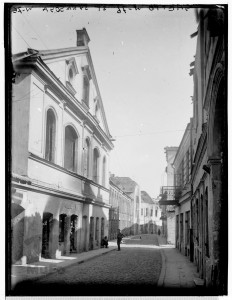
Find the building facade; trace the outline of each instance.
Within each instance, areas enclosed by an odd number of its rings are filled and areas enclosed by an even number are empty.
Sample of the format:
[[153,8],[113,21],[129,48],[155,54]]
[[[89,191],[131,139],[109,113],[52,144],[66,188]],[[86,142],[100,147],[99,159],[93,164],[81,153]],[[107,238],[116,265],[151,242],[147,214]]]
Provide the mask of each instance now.
[[175,200],[179,203],[175,206],[176,228],[176,241],[175,245],[181,252],[183,254],[189,257],[192,255],[193,245],[190,241],[190,233],[192,236],[191,223],[191,177],[192,155],[192,118],[186,128],[185,132],[183,136],[177,152],[173,163],[174,171]]
[[150,234],[157,233],[159,228],[161,228],[162,223],[160,219],[161,215],[161,209],[160,209],[158,204],[158,200],[156,201],[149,196],[147,192],[143,191],[141,191],[141,202],[140,223],[140,233],[146,234]]
[[[116,186],[125,194],[131,199],[132,199],[130,208],[131,210],[130,214],[132,216],[130,221],[131,225],[130,233],[131,235],[135,235],[140,233],[140,216],[141,198],[141,194],[139,185],[129,177],[117,177],[113,175],[113,176],[110,177],[111,182]],[[125,216],[129,216],[129,212],[128,214],[125,214]]]
[[167,164],[166,168],[167,178],[167,184],[161,188],[161,192],[160,196],[161,196],[159,203],[161,205],[162,209],[161,217],[162,223],[162,234],[167,238],[167,242],[170,244],[175,244],[175,228],[176,224],[175,217],[175,204],[173,200],[174,200],[174,173],[173,162],[178,149],[178,147],[165,147],[165,151]]
[[194,107],[193,122],[193,163],[191,181],[192,186],[191,213],[194,249],[193,250],[193,259],[197,266],[201,276],[204,280],[207,287],[215,289],[215,294],[224,294],[227,289],[228,259],[228,186],[227,167],[228,163],[227,140],[227,53],[227,12],[225,7],[219,8],[207,9],[196,9],[196,16],[198,21],[197,44],[194,66],[192,70],[194,85],[193,103]]
[[29,263],[37,261],[42,257],[55,258],[69,253],[86,251],[100,247],[101,238],[108,233],[109,199],[109,154],[113,147],[108,126],[88,44],[90,40],[85,29],[77,30],[77,40],[76,47],[52,50],[40,51],[30,49],[26,52],[13,55],[13,65],[15,73],[14,82],[12,86],[12,188],[11,211],[11,237],[12,263]]
[[[197,37],[195,61],[190,64],[191,68],[190,73],[193,77],[193,117],[187,127],[173,162],[174,171],[173,178],[175,182],[174,189],[169,187],[163,189],[160,203],[167,206],[173,202],[176,215],[176,247],[184,254],[188,256],[196,265],[199,273],[204,282],[205,287],[209,289],[213,295],[223,295],[227,294],[228,285],[227,281],[228,275],[228,141],[227,112],[227,23],[228,15],[226,7],[204,9],[200,8],[195,11],[199,29],[191,37]],[[168,195],[172,194],[169,201]]]
[[128,236],[132,234],[133,216],[133,199],[128,195],[114,183],[114,178],[110,176],[110,195],[109,202],[110,206],[109,213],[109,240],[116,239],[117,235],[117,229],[120,229],[124,236]]

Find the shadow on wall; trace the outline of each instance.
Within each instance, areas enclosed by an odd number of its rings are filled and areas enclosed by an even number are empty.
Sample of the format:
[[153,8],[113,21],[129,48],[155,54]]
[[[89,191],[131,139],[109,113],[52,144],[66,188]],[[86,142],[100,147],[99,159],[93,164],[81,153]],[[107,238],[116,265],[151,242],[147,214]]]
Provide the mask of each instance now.
[[93,206],[92,212],[83,214],[82,205],[79,205],[79,209],[76,209],[76,204],[72,200],[72,204],[68,205],[68,201],[64,202],[50,197],[47,201],[45,207],[40,212],[36,211],[29,216],[24,207],[14,203],[11,206],[11,226],[10,235],[11,263],[16,264],[24,264],[39,261],[40,257],[51,258],[55,258],[66,254],[86,251],[100,247],[101,241],[105,235],[108,235],[107,228],[107,221],[108,219],[103,210],[100,206]]

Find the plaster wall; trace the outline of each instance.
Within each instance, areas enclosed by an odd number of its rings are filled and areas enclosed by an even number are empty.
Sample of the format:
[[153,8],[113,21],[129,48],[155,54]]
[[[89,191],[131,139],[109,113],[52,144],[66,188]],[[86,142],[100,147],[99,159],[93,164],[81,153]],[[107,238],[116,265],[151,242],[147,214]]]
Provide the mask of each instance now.
[[174,245],[175,243],[175,212],[167,212],[167,243],[172,244]]
[[29,122],[30,100],[30,87],[31,79],[30,74],[25,73],[21,75],[15,79],[15,84],[12,85],[12,150],[12,172],[16,173],[20,175],[27,175],[28,157],[29,130]]
[[[189,247],[190,245],[187,246],[187,241],[186,232],[187,228],[186,217],[186,212],[190,212],[190,197],[186,202],[182,202],[179,207],[176,207],[175,212],[176,217],[178,214],[179,218],[179,227],[178,225],[179,232],[178,236],[177,245],[176,245],[178,248],[182,253],[182,254],[187,255],[188,253]],[[180,235],[181,226],[180,221],[180,214],[183,213],[183,239],[181,242]],[[189,228],[191,228],[191,223],[189,224]],[[191,222],[190,219],[188,220]],[[188,246],[188,250],[187,248]]]

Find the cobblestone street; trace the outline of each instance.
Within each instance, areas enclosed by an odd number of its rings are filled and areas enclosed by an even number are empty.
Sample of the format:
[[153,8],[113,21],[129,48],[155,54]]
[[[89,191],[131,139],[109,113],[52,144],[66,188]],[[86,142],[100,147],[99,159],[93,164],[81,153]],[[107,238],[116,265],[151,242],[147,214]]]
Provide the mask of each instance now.
[[74,265],[55,273],[46,276],[37,280],[24,281],[16,287],[15,293],[18,295],[74,295],[78,296],[89,295],[126,295],[146,295],[148,292],[152,294],[151,290],[155,290],[159,277],[162,263],[160,251],[158,247],[157,238],[155,235],[142,235],[140,240],[140,236],[136,236],[130,239],[125,238],[120,251],[113,251],[106,254],[83,263]]

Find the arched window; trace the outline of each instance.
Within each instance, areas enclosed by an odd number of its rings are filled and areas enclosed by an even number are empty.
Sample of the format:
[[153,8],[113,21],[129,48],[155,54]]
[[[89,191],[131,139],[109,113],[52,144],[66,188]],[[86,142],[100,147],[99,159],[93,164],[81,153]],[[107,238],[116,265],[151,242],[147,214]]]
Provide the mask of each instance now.
[[93,152],[93,181],[96,181],[94,182],[99,183],[99,153],[97,148],[95,148]]
[[102,185],[105,186],[106,184],[106,157],[104,157],[103,162],[102,169],[103,167],[102,172]]
[[84,153],[84,177],[87,177],[88,178],[90,174],[89,175],[90,167],[90,143],[88,139],[85,140]]
[[48,109],[47,113],[46,126],[46,142],[45,155],[45,159],[49,161],[54,162],[55,160],[55,145],[56,127],[56,120],[55,115],[52,109]]
[[77,160],[78,154],[77,156],[78,150],[78,138],[76,133],[72,126],[66,126],[65,131],[65,145],[64,168],[68,169],[70,171],[77,172]]
[[84,76],[83,81],[83,100],[88,107],[89,105],[89,81],[87,77],[88,76]]

